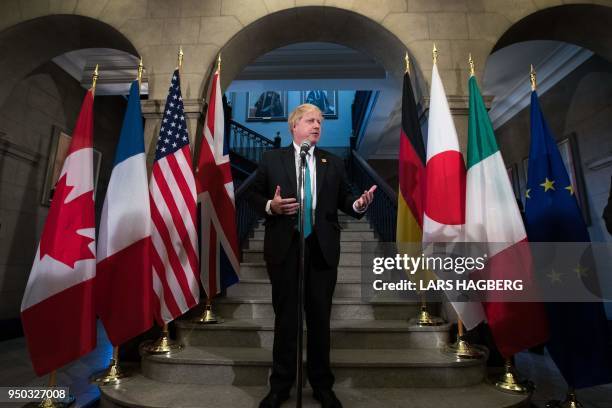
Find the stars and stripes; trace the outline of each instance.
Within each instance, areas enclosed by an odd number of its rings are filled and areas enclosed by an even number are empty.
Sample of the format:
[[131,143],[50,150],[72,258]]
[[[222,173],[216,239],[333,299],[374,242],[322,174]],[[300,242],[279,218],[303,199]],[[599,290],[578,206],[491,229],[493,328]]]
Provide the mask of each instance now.
[[237,282],[239,269],[238,244],[235,215],[234,189],[229,158],[229,146],[224,134],[224,117],[220,84],[220,75],[218,70],[213,76],[199,159],[196,174],[198,186],[198,199],[201,203],[201,277],[204,290],[210,300],[223,289]]
[[157,318],[160,323],[166,323],[181,315],[199,302],[197,233],[196,226],[196,187],[192,169],[192,160],[189,139],[180,87],[180,76],[178,69],[174,71],[157,142],[155,157],[150,183],[151,215],[153,222],[151,255],[153,270],[153,287],[159,301],[159,306]]

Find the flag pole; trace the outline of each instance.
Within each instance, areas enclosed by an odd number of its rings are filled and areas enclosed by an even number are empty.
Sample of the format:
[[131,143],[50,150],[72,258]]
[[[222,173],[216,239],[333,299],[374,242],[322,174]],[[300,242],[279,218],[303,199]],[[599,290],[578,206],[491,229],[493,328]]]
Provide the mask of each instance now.
[[[464,339],[464,329],[462,320],[459,318],[457,323],[458,327],[457,339],[455,343],[447,346],[446,350],[451,353],[455,355],[458,359],[477,359],[483,357],[483,353],[472,346]],[[470,77],[475,76],[475,67],[473,59],[471,53],[469,53],[468,60]]]
[[536,72],[534,68],[533,64],[530,64],[530,77],[531,89],[532,91],[536,91],[537,87],[537,83]]
[[213,309],[212,299],[209,297],[207,297],[205,306],[204,311],[200,316],[193,320],[195,323],[206,324],[215,324],[224,323],[223,319],[217,317]]
[[[416,325],[423,327],[434,326],[439,326],[444,324],[444,320],[440,317],[432,316],[429,312],[427,306],[425,293],[421,293],[421,307],[416,319]],[[410,320],[414,321],[413,319]]]
[[139,91],[140,93],[140,88],[142,84],[142,76],[144,68],[143,64],[143,60],[141,56],[140,59],[137,72],[137,78],[139,85]]
[[469,53],[468,61],[469,65],[469,69],[470,77],[476,76],[475,75],[475,65],[471,53]]
[[[445,322],[440,318],[431,316],[427,309],[426,298],[425,294],[422,294],[422,302],[419,314],[417,318],[417,326],[436,326],[441,325]],[[438,52],[435,42],[434,41],[432,51],[433,65],[437,64]],[[409,60],[407,52],[405,58],[406,64],[406,72],[409,73]]]
[[432,52],[433,64],[436,65],[437,65],[438,55],[438,50],[434,41],[433,46]]
[[183,51],[182,46],[179,46],[178,59],[177,69],[180,70],[182,69],[183,59],[184,59],[184,55]]
[[161,336],[154,342],[149,342],[142,345],[142,350],[150,354],[167,354],[177,352],[183,350],[183,345],[170,339],[168,323],[164,323]]
[[456,342],[446,347],[446,351],[450,353],[455,355],[459,359],[477,359],[483,357],[483,353],[479,350],[470,345],[468,342],[463,339],[464,335],[464,330],[462,320],[458,318],[458,329],[457,338]]
[[[533,390],[532,384],[528,382],[519,382],[515,373],[515,370],[511,358],[506,358],[505,365],[505,372],[495,383],[495,388],[501,391],[516,394],[527,394]],[[533,65],[530,66],[530,75],[531,89],[535,91],[536,85],[536,77]]]
[[123,382],[129,378],[129,374],[119,367],[119,346],[114,346],[112,355],[109,366],[100,376],[97,376],[92,379],[92,382],[98,383],[98,385],[103,386],[112,385],[116,385]]
[[[225,321],[215,315],[213,308],[213,296],[207,294],[206,302],[203,314],[192,321],[201,324],[217,324],[222,323]],[[221,53],[219,53],[217,59],[216,64],[216,68],[215,73],[220,75],[221,67]]]
[[[55,401],[51,398],[47,397],[37,406],[40,408],[59,408],[63,405],[62,404]],[[49,388],[52,388],[56,386],[56,376],[57,370],[52,370],[49,376],[49,385],[48,383]]]
[[507,358],[505,362],[505,372],[499,380],[495,382],[495,388],[501,391],[516,394],[522,395],[530,393],[533,389],[533,385],[529,382],[519,382],[515,373],[515,369],[513,364],[511,358]]
[[583,408],[583,406],[577,399],[574,387],[569,387],[567,395],[565,401],[562,402],[557,400],[551,400],[546,404],[546,408]]
[[92,87],[91,85],[92,94],[95,94],[96,87],[99,76],[99,64],[96,64],[96,65],[92,78]]
[[[578,401],[576,396],[575,389],[571,385],[568,389],[565,401],[552,400],[547,403],[546,408],[580,408],[584,406]],[[530,64],[530,83],[532,92],[537,90],[537,76],[533,64]]]

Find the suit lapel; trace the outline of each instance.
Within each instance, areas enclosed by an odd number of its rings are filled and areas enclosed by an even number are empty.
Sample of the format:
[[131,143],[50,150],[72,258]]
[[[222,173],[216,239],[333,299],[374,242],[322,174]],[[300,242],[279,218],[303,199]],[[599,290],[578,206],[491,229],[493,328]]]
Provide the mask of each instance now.
[[327,170],[328,164],[326,156],[320,149],[316,148],[315,147],[316,170],[316,192],[317,202],[319,197],[320,193]]
[[292,143],[290,146],[285,148],[285,151],[282,156],[283,167],[284,167],[288,177],[290,185],[290,190],[288,194],[281,192],[282,197],[297,197],[297,186],[295,158],[295,151]]

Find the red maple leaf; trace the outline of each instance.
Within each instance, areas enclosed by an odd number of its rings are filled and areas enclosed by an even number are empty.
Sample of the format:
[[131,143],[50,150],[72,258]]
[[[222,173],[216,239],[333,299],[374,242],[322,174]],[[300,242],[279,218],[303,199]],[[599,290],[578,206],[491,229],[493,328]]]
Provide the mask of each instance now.
[[78,234],[77,230],[95,227],[93,207],[93,191],[89,191],[66,203],[66,198],[75,187],[66,185],[66,174],[57,183],[49,213],[43,231],[40,243],[40,258],[47,254],[56,260],[73,268],[76,261],[88,259],[95,259],[95,255],[89,248],[89,244],[95,239]]

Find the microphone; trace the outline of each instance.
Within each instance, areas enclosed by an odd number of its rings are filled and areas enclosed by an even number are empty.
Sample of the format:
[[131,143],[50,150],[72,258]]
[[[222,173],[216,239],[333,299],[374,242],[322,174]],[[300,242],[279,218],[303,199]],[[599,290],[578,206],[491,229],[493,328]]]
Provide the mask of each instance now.
[[300,155],[302,158],[306,157],[306,156],[308,152],[311,147],[311,143],[308,139],[304,140],[300,146]]

